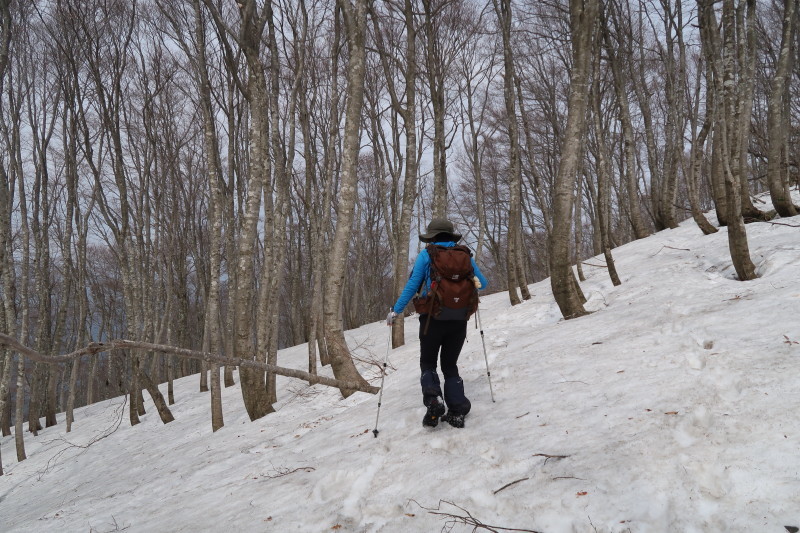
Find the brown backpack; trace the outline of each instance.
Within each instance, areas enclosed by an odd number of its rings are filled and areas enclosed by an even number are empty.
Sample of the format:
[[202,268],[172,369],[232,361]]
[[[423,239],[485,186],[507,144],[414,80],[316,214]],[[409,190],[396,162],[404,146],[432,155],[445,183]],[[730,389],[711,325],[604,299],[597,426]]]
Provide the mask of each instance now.
[[414,299],[414,306],[416,311],[421,314],[426,314],[438,320],[468,320],[477,309],[479,301],[477,289],[473,280],[474,274],[471,259],[472,253],[466,246],[460,245],[449,247],[433,244],[429,244],[426,249],[430,257],[430,271],[431,287],[426,297],[418,297]]

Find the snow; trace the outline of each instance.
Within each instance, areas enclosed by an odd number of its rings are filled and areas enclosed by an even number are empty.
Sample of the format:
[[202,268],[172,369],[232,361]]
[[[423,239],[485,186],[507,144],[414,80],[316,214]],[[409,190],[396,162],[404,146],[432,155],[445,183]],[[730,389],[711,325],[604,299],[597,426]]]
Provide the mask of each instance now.
[[[800,526],[800,344],[800,229],[800,216],[776,224],[756,223],[747,226],[751,254],[760,278],[737,282],[728,254],[726,229],[704,237],[692,221],[613,250],[622,285],[614,288],[604,268],[585,265],[588,316],[563,322],[546,281],[531,286],[533,299],[511,308],[505,293],[484,297],[481,314],[496,403],[491,402],[480,332],[471,325],[459,365],[473,408],[463,428],[422,428],[416,317],[407,318],[406,346],[390,352],[377,438],[373,437],[378,397],[360,392],[343,400],[337,390],[280,377],[277,412],[252,423],[247,419],[238,386],[223,390],[225,427],[212,434],[208,393],[199,393],[196,375],[175,383],[174,423],[162,425],[151,402],[141,424],[130,428],[122,397],[77,410],[72,433],[65,434],[63,421],[34,437],[26,434],[27,460],[16,464],[13,436],[1,439],[6,476],[0,477],[0,531],[303,531],[392,532],[473,531],[471,517],[495,528],[560,532],[785,531],[784,526]],[[347,333],[358,356],[384,360],[389,330],[380,321]],[[302,345],[280,352],[279,365],[304,369],[307,349]],[[361,367],[373,384],[381,383],[377,366]],[[603,264],[601,256],[586,263]]]

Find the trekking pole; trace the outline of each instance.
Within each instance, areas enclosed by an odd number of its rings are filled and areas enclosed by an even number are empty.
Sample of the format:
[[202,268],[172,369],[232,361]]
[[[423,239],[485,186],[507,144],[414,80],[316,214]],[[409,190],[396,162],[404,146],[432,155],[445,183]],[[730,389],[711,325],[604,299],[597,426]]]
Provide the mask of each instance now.
[[390,331],[385,358],[384,359],[382,368],[381,383],[379,395],[378,406],[376,417],[375,428],[373,431],[374,437],[377,438],[379,433],[378,429],[378,423],[382,399],[383,390],[389,352],[391,347],[392,333],[392,329],[390,326],[389,331]]
[[476,313],[477,321],[479,325],[480,332],[483,348],[484,356],[486,364],[487,372],[487,376],[489,384],[491,398],[493,403],[495,402],[492,386],[489,366],[487,353],[485,345],[484,330],[483,332],[482,322],[480,318],[480,312],[477,308]]

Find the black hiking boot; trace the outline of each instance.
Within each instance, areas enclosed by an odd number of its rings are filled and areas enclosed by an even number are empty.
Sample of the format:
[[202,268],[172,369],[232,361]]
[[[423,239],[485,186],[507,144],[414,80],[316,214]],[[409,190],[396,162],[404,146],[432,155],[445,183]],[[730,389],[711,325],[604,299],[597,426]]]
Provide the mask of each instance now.
[[423,419],[423,426],[434,427],[438,426],[439,419],[445,412],[445,405],[440,397],[436,397],[431,402],[427,409],[426,413]]
[[442,421],[448,422],[452,427],[459,428],[464,428],[465,415],[461,414],[457,414],[449,412],[441,417]]

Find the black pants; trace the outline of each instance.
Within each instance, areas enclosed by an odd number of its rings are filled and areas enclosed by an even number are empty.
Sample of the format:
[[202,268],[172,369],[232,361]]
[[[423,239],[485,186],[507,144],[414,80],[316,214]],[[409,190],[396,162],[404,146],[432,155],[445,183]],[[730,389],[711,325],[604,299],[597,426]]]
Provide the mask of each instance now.
[[425,406],[429,406],[431,401],[438,396],[443,396],[437,371],[437,364],[441,359],[441,367],[444,378],[444,399],[450,411],[457,414],[467,414],[471,408],[471,404],[464,394],[463,380],[460,378],[457,363],[466,337],[467,321],[463,320],[451,321],[442,321],[431,318],[429,322],[427,315],[420,315],[420,331],[419,335],[421,351],[420,361],[423,402]]

